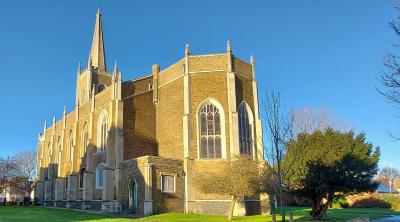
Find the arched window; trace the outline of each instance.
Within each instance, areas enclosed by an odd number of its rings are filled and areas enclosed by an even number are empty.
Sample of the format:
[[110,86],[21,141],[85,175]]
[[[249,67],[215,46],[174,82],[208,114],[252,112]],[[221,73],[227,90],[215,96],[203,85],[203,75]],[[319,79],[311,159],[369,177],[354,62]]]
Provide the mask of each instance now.
[[212,101],[208,100],[207,102],[203,103],[199,110],[198,116],[199,120],[199,144],[200,158],[208,159],[215,158],[219,158],[223,157],[222,153],[223,149],[222,139],[223,137],[223,133],[222,131],[224,126],[221,123],[223,113]]
[[108,136],[108,120],[107,113],[104,111],[103,111],[99,118],[97,130],[97,139],[98,151],[102,151],[106,150],[107,146]]
[[252,155],[253,147],[253,122],[252,113],[250,107],[244,102],[242,102],[239,107],[238,118],[239,118],[238,125],[239,123],[238,129],[239,127],[239,144],[240,154],[245,155]]
[[52,149],[50,141],[48,144],[48,150],[47,151],[48,155],[47,159],[48,157],[48,163],[49,165],[51,161]]
[[72,163],[73,159],[73,154],[74,156],[73,151],[73,133],[71,129],[69,136],[68,145],[69,159]]
[[83,127],[81,139],[81,157],[82,157],[86,154],[88,145],[88,131],[86,122],[84,127]]
[[62,152],[62,143],[61,136],[59,136],[57,142],[58,158],[57,156],[58,170],[58,176],[60,176],[61,172],[61,168]]
[[61,163],[61,157],[62,147],[61,136],[59,136],[57,142],[58,157],[58,163]]
[[96,168],[96,188],[101,189],[103,186],[103,172],[105,168],[105,164],[104,163],[100,163]]
[[84,174],[86,170],[85,168],[82,168],[79,173],[79,188],[83,188],[84,182]]
[[86,102],[86,98],[85,94],[86,96],[86,91],[84,87],[81,92],[80,99],[80,104],[84,104]]
[[98,93],[102,92],[105,88],[106,87],[102,84],[99,84],[97,87],[97,93]]

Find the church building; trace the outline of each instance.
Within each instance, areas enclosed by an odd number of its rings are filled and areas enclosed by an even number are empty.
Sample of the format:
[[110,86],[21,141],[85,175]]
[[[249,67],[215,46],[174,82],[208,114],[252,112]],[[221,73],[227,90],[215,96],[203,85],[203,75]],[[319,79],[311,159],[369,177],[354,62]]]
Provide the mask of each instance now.
[[[233,55],[230,41],[225,52],[214,54],[192,54],[188,44],[182,52],[182,58],[163,70],[156,63],[149,70],[149,74],[137,79],[123,80],[123,76],[116,63],[113,69],[107,69],[102,24],[102,15],[98,10],[96,19],[91,49],[86,68],[78,67],[76,79],[76,101],[74,110],[68,113],[65,108],[61,120],[53,119],[52,123],[44,126],[43,132],[39,134],[37,172],[35,191],[35,199],[43,206],[93,210],[105,212],[129,212],[141,215],[147,215],[168,212],[203,213],[223,214],[227,212],[231,202],[231,196],[205,194],[199,191],[194,184],[196,176],[201,172],[219,171],[221,164],[225,164],[235,156],[248,155],[257,160],[263,160],[262,129],[259,113],[254,57],[247,62]],[[236,205],[236,215],[256,214],[261,212],[261,204],[259,196],[247,199]]]

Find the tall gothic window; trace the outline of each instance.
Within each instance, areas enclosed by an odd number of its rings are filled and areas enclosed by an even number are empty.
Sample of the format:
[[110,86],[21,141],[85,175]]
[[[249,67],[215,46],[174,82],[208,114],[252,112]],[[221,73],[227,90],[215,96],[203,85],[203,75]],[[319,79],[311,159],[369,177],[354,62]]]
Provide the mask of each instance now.
[[84,174],[86,169],[84,168],[82,168],[79,173],[79,188],[83,188],[84,182]]
[[199,118],[200,130],[199,134],[200,142],[200,157],[205,159],[210,158],[221,158],[221,114],[219,110],[215,105],[209,102],[203,105],[200,109]]
[[82,157],[86,154],[88,145],[88,133],[87,124],[85,124],[85,125],[82,132],[81,147],[81,157]]
[[96,188],[101,189],[103,186],[103,172],[105,168],[105,164],[104,163],[100,163],[96,168]]
[[72,129],[69,135],[68,148],[69,146],[69,159],[72,163],[73,159],[73,134]]
[[98,150],[98,151],[102,151],[106,150],[107,146],[108,132],[108,122],[107,113],[105,112],[103,112],[100,117],[99,119],[97,132]]
[[48,146],[48,163],[49,165],[51,161],[52,149],[51,143],[49,143]]
[[81,92],[80,100],[80,104],[84,104],[86,101],[86,91],[84,87]]
[[247,104],[244,102],[240,104],[238,116],[239,120],[239,142],[240,154],[245,155],[252,155],[253,140],[252,139],[252,125],[249,120],[249,114],[247,110],[248,109]]
[[57,142],[58,150],[57,148],[58,152],[58,158],[57,156],[58,162],[57,160],[58,166],[58,176],[60,176],[61,172],[61,162],[62,158],[61,160],[62,156],[62,143],[61,136],[59,136]]

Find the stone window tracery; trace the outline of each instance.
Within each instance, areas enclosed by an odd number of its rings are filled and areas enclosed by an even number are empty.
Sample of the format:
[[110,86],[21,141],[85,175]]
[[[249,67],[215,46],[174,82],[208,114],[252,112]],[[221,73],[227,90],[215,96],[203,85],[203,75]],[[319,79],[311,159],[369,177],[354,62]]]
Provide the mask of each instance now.
[[107,113],[104,111],[101,115],[99,119],[97,133],[97,138],[98,152],[105,151],[107,147],[108,137],[108,120]]
[[82,157],[85,156],[86,152],[87,152],[88,142],[88,133],[87,124],[85,124],[85,125],[82,132],[82,138],[81,142],[82,140],[81,155]]
[[248,112],[248,105],[244,102],[240,104],[239,109],[238,115],[239,121],[238,120],[239,127],[238,125],[239,131],[239,144],[240,154],[243,155],[252,155],[253,145],[253,136],[252,127],[253,123],[252,122],[251,113]]
[[104,163],[100,163],[96,168],[96,188],[101,189],[103,186],[103,179],[104,175],[103,174],[105,167]]
[[214,158],[221,158],[221,151],[222,147],[221,146],[221,117],[220,110],[213,103],[209,102],[203,105],[200,109],[199,117],[200,121],[200,157],[205,159]]

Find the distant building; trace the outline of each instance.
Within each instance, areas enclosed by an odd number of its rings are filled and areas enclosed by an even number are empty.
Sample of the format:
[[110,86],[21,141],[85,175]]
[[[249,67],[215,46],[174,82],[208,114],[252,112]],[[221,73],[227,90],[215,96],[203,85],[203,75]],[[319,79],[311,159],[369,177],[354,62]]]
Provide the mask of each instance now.
[[379,185],[376,191],[378,193],[382,193],[382,194],[386,193],[399,194],[399,191],[396,189],[392,187],[392,190],[389,185],[385,184],[386,183],[379,182]]
[[27,192],[17,188],[16,187],[8,186],[0,193],[0,204],[4,202],[23,202],[25,198],[28,198],[33,199],[33,193],[31,194]]
[[[37,174],[35,196],[45,206],[100,210],[104,212],[113,212],[130,211],[145,215],[165,212],[226,213],[230,207],[231,196],[207,195],[197,191],[193,183],[198,172],[217,171],[235,155],[249,155],[256,159],[263,159],[262,128],[259,115],[257,86],[253,57],[248,63],[233,55],[229,41],[226,52],[215,54],[193,55],[187,45],[182,59],[162,70],[159,65],[153,65],[151,73],[140,78],[126,81],[122,81],[122,75],[116,64],[113,71],[107,70],[100,11],[97,12],[93,39],[86,69],[78,67],[76,89],[76,105],[74,110],[68,114],[64,109],[63,118],[58,121],[54,118],[50,128],[45,124],[43,133],[39,135]],[[237,204],[237,215],[260,213],[260,198],[256,196]],[[45,113],[48,104],[39,104]],[[153,33],[161,38],[163,33]]]

